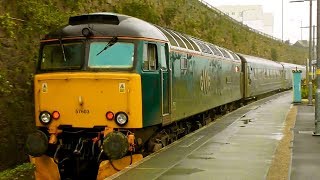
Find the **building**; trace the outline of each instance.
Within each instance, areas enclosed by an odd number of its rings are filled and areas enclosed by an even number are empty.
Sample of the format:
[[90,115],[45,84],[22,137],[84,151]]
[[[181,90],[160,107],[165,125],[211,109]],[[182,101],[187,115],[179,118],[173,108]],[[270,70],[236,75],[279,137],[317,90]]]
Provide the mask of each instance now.
[[265,33],[273,36],[273,27],[274,21],[273,14],[271,13],[264,13],[261,5],[248,5],[244,6],[236,5],[238,6],[231,5],[227,5],[225,6],[219,6],[218,9],[225,13],[236,20],[242,23],[247,25],[252,28]]
[[299,40],[294,44],[292,45],[302,48],[309,48],[309,41],[307,40]]

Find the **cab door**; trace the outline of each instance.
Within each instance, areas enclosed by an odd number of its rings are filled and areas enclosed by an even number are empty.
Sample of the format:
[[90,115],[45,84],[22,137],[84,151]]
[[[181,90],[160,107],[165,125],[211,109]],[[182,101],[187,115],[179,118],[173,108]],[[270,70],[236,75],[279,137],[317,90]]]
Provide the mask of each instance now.
[[143,127],[161,124],[163,125],[171,123],[170,116],[171,88],[171,80],[170,76],[171,72],[170,68],[168,65],[168,47],[166,44],[154,42],[144,42],[143,47],[143,57],[141,77],[142,95]]
[[160,68],[159,69],[160,75],[160,79],[161,99],[161,107],[162,123],[163,125],[168,124],[171,122],[170,115],[170,104],[171,86],[170,79],[171,81],[170,74],[171,74],[168,52],[168,48],[167,44],[160,44],[158,45],[159,55],[159,64]]

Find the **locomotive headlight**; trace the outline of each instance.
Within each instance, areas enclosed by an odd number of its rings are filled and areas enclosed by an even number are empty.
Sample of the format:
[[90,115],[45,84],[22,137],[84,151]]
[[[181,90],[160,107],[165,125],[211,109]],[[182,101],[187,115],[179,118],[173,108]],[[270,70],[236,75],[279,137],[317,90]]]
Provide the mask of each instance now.
[[126,113],[122,112],[118,112],[115,116],[115,119],[116,123],[120,126],[124,126],[128,121],[128,117]]
[[45,125],[50,123],[52,119],[51,115],[48,111],[44,111],[40,113],[39,118],[40,122],[44,124],[45,124]]
[[89,28],[83,28],[82,31],[82,35],[86,37],[88,37],[94,34],[92,32]]

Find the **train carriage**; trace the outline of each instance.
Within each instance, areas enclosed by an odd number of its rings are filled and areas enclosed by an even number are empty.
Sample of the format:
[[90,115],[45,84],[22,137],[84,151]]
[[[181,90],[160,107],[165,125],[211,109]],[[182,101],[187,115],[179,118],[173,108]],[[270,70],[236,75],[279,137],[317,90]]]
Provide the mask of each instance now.
[[292,88],[292,82],[293,84],[292,80],[293,76],[292,78],[292,70],[294,70],[297,66],[294,64],[282,62],[281,63],[283,66],[283,89],[288,89]]
[[282,89],[283,85],[283,78],[282,76],[283,66],[279,63],[269,60],[257,57],[246,55],[241,54],[240,56],[242,61],[244,74],[245,74],[244,81],[244,98],[246,99],[253,98],[259,95],[278,90]]
[[292,88],[293,84],[293,76],[292,71],[295,70],[301,70],[301,79],[303,82],[306,78],[306,67],[302,65],[292,64],[293,63],[280,62],[283,66],[283,81],[284,81],[283,85],[283,89],[288,89]]
[[302,81],[305,81],[306,80],[307,72],[306,74],[307,70],[305,65],[303,65],[295,64],[295,65],[297,69],[302,71],[301,77]]

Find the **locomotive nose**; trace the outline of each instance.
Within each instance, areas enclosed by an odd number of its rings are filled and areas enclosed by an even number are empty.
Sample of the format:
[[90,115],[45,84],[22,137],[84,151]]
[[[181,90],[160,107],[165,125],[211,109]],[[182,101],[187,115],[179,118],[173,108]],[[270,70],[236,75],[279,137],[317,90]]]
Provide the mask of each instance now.
[[32,156],[35,157],[39,157],[43,155],[47,151],[48,147],[48,139],[46,135],[46,134],[39,130],[37,130],[37,131],[28,135],[25,146],[27,154]]

